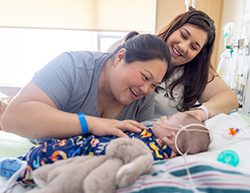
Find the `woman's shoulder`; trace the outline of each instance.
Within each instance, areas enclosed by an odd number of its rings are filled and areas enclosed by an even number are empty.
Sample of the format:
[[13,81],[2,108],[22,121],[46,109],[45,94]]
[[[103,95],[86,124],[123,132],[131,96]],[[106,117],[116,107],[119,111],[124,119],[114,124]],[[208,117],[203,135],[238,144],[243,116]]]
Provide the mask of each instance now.
[[110,53],[97,52],[89,51],[69,51],[71,52],[67,52],[64,54],[68,54],[72,59],[75,64],[78,64],[78,67],[81,68],[86,68],[84,69],[92,68],[96,66],[101,65],[110,57]]

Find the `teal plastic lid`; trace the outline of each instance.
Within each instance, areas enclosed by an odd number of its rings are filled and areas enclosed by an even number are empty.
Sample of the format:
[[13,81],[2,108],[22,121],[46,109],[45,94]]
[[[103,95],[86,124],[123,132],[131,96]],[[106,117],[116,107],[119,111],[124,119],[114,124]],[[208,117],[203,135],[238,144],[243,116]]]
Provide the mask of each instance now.
[[235,167],[237,166],[239,162],[239,158],[236,152],[232,150],[226,150],[222,152],[218,155],[217,161],[218,160],[220,162],[230,165],[234,166]]

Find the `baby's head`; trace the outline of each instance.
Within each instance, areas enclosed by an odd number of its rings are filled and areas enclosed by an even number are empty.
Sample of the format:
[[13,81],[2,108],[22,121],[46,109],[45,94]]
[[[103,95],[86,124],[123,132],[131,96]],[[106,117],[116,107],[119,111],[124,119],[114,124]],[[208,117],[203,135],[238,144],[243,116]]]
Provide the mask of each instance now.
[[[188,154],[194,154],[207,151],[210,143],[210,135],[207,129],[201,125],[205,125],[203,123],[191,115],[186,113],[176,113],[169,117],[164,116],[164,117],[159,118],[153,126],[152,130],[155,136],[160,139],[174,151],[177,155],[181,155],[176,148],[175,141],[180,152],[184,153],[188,151]],[[179,132],[178,137],[177,134],[179,130],[190,124],[199,124],[202,126],[189,126],[185,129]],[[197,131],[191,131],[195,129]],[[189,146],[191,148],[188,150]]]

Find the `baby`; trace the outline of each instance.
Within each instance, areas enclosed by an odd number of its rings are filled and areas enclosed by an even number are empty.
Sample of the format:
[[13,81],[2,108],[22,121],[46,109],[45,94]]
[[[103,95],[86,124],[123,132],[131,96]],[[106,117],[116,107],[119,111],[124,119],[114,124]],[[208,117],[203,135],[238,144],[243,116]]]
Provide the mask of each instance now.
[[174,151],[176,155],[184,154],[185,153],[190,154],[194,154],[207,151],[209,145],[211,141],[209,132],[203,123],[191,115],[186,113],[177,113],[169,117],[164,116],[160,118],[154,123],[152,127],[152,131],[159,140],[156,140],[160,143],[167,145]]
[[[210,136],[208,131],[205,127],[202,122],[198,120],[194,117],[186,113],[177,113],[169,117],[162,117],[157,120],[153,120],[142,122],[148,129],[144,130],[140,133],[136,133],[129,131],[123,131],[131,138],[137,138],[143,141],[150,149],[155,160],[160,160],[169,159],[185,153],[192,154],[207,151],[210,141]],[[37,169],[43,165],[53,163],[59,160],[82,155],[101,155],[105,154],[106,147],[112,139],[117,138],[116,136],[107,136],[101,137],[90,134],[64,139],[44,139],[40,144],[35,146],[21,159],[7,158],[0,161],[0,176],[5,177],[10,177],[16,172],[12,169],[16,167],[16,171],[20,168],[23,162],[27,162],[27,167],[21,179],[31,179],[31,171]],[[190,124],[200,124],[197,126],[186,126]],[[184,125],[187,129],[182,129]],[[17,167],[19,163],[20,167]]]

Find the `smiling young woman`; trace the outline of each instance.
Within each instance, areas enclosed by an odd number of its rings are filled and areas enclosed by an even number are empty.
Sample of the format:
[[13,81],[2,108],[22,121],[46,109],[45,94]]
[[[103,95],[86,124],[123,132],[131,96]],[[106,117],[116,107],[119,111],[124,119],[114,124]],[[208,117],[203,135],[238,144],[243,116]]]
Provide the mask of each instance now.
[[[179,15],[171,21],[168,25],[163,28],[157,36],[164,40],[170,49],[171,57],[170,73],[165,82],[161,84],[161,89],[156,92],[155,103],[155,116],[170,115],[175,113],[178,111],[186,111],[202,121],[215,115],[221,113],[228,113],[235,109],[238,110],[238,102],[236,94],[220,79],[211,64],[211,57],[213,49],[215,37],[215,28],[213,20],[208,15],[201,11],[197,10],[191,10]],[[203,108],[191,109],[197,102],[201,103]]]

